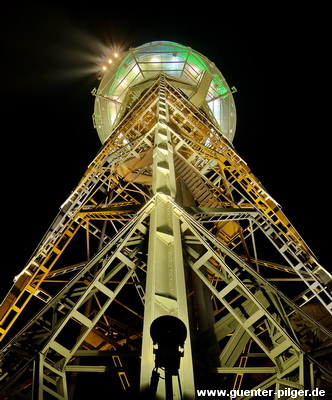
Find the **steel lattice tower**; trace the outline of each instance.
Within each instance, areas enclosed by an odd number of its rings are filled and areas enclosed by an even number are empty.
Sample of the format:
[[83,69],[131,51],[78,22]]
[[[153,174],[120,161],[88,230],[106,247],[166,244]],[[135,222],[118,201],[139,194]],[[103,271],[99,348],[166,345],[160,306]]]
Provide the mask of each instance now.
[[[312,390],[318,387],[331,392],[331,356],[332,334],[330,330],[332,308],[331,275],[321,265],[275,201],[253,174],[231,144],[235,133],[236,113],[232,92],[220,71],[210,60],[192,49],[173,42],[152,42],[130,50],[115,60],[93,92],[95,99],[94,123],[102,143],[102,147],[64,204],[27,264],[18,276],[0,308],[0,335],[3,345],[1,355],[1,399],[78,399],[91,388],[97,397],[108,389],[109,398],[137,398],[138,392],[147,399],[152,376],[159,378],[156,399],[195,399],[195,389],[251,389],[251,394],[238,395],[239,399],[255,398],[254,390],[271,390],[272,399],[276,390],[284,390],[283,400],[292,398],[286,388]],[[156,359],[163,350],[166,358],[174,354],[181,359],[179,369],[167,376],[168,367],[161,368]],[[169,345],[173,338],[172,321],[180,322],[187,334],[186,338],[175,339],[176,351]],[[167,338],[167,343],[151,337],[151,324],[168,318],[157,334]]]

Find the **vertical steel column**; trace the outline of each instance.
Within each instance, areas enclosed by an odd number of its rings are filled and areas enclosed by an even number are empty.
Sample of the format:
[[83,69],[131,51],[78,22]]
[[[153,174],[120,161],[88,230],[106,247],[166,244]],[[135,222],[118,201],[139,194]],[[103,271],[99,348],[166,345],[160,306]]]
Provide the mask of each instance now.
[[[176,192],[175,175],[171,137],[168,125],[168,112],[164,82],[161,76],[159,99],[157,110],[157,123],[155,129],[155,144],[153,156],[153,190],[155,195],[156,206],[151,215],[150,222],[148,257],[144,320],[141,368],[141,392],[145,393],[149,387],[152,372],[155,366],[152,340],[150,336],[150,325],[158,317],[164,315],[171,315],[179,318],[185,324],[188,334],[184,348],[184,355],[181,359],[179,374],[181,388],[180,392],[178,382],[173,379],[173,399],[180,399],[182,395],[184,399],[195,399],[195,393],[189,327],[187,301],[180,227],[180,222],[174,212],[174,208],[168,200],[170,196],[173,200]],[[157,393],[157,398],[166,399],[164,380],[159,381]]]

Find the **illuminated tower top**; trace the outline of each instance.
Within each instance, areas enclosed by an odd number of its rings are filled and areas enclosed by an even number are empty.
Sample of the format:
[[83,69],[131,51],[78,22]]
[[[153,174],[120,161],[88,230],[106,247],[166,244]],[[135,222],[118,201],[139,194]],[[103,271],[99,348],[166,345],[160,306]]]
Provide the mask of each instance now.
[[225,79],[214,63],[196,51],[190,48],[177,43],[166,41],[155,41],[129,50],[115,58],[107,67],[98,89],[93,92],[96,97],[93,119],[95,126],[102,144],[116,126],[133,102],[139,97],[142,92],[152,85],[156,76],[162,73],[189,98],[192,103],[204,111],[227,138],[231,142],[235,134],[236,120],[236,111],[231,89],[229,88]]

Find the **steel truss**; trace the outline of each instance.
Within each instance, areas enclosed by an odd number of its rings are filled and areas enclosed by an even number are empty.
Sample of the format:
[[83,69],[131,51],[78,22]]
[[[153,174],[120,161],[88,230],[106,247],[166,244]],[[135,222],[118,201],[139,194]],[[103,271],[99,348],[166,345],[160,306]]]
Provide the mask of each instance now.
[[[80,375],[98,373],[118,378],[107,383],[115,390],[143,395],[148,388],[154,364],[154,346],[149,333],[151,323],[160,315],[175,315],[183,321],[190,335],[186,342],[179,372],[179,383],[174,398],[194,399],[196,388],[301,389],[323,388],[330,392],[332,379],[329,361],[332,335],[328,327],[332,311],[331,276],[318,262],[307,245],[232,146],[205,114],[191,102],[172,82],[171,77],[161,75],[135,102],[106,141],[81,180],[62,207],[48,231],[2,303],[0,333],[4,344],[1,354],[2,371],[1,380],[3,398],[64,399],[75,398]],[[265,261],[258,258],[262,247],[269,247],[268,255],[274,255],[277,260]],[[309,312],[313,307],[323,310],[324,319],[319,321]],[[159,395],[163,398],[164,389],[161,384]],[[20,330],[12,336],[17,323]],[[289,287],[295,279],[298,285]],[[33,312],[38,304],[40,312]]]

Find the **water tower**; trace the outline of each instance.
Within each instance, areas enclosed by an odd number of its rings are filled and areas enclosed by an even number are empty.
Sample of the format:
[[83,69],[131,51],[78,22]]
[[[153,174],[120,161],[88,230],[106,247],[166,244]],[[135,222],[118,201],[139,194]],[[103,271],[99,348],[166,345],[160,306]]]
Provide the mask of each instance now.
[[291,390],[303,391],[297,398],[302,399],[314,389],[331,391],[331,315],[332,311],[331,274],[321,266],[308,246],[232,145],[236,123],[236,112],[233,91],[215,64],[195,50],[177,43],[164,41],[147,43],[110,59],[98,88],[91,92],[95,98],[93,122],[103,145],[80,181],[61,207],[49,229],[1,304],[0,313],[1,362],[2,374],[0,380],[2,398],[65,399],[82,398],[82,393],[104,394],[106,389],[114,398],[171,399],[194,399],[206,390],[220,390],[216,395],[231,398],[251,399],[264,391],[272,398],[291,399]]

